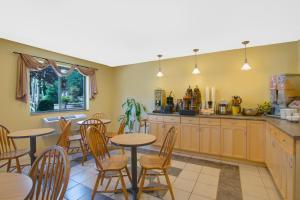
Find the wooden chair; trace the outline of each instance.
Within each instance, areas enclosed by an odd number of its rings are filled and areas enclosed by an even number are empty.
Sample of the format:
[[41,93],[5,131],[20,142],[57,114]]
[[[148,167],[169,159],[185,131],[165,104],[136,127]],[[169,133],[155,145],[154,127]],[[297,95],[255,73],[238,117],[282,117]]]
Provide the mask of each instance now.
[[[69,122],[70,124],[68,125],[68,121],[63,117],[62,116],[58,123],[60,127],[61,131],[61,134],[58,140],[57,145],[64,147],[68,154],[72,154],[77,153],[81,150],[82,154],[84,152],[84,148],[80,134],[75,135],[71,135],[71,121]],[[71,146],[72,142],[73,144],[75,142],[80,144],[80,147],[76,146]],[[82,163],[83,165],[83,162]]]
[[[87,141],[86,135],[87,133],[87,129],[91,126],[93,126],[97,128],[101,134],[105,135],[106,131],[106,127],[103,123],[103,122],[97,119],[88,119],[83,122],[80,127],[80,131],[83,154],[82,165],[85,163],[83,162],[87,160],[87,156],[89,151],[89,147]],[[107,143],[107,140],[106,141]]]
[[[119,128],[117,132],[107,132],[106,135],[105,135],[108,141],[109,142],[111,138],[117,135],[124,134],[126,122],[126,118],[125,116],[121,116],[120,119],[121,120]],[[122,150],[123,155],[125,153],[124,148],[125,147],[117,146],[110,144],[110,150],[114,150],[118,149]]]
[[63,200],[66,189],[69,181],[70,171],[70,162],[68,156],[66,152],[62,147],[58,146],[51,146],[45,150],[36,158],[28,175],[32,178],[33,184],[33,189],[30,195],[29,199],[34,200]]
[[21,166],[19,161],[19,157],[26,155],[28,152],[29,154],[29,150],[18,150],[13,140],[13,139],[8,137],[9,131],[7,128],[1,125],[0,126],[0,161],[4,160],[6,161],[7,159],[7,162],[0,166],[0,168],[6,165],[7,165],[7,172],[10,172],[11,167],[11,163],[14,158],[16,162],[16,166],[15,167],[18,173],[21,173]]
[[[172,188],[167,172],[167,170],[171,165],[171,159],[172,153],[176,140],[176,132],[174,127],[171,127],[165,136],[163,144],[158,155],[147,155],[141,156],[139,162],[141,166],[141,170],[139,178],[140,186],[139,188],[138,199],[140,198],[142,192],[148,190],[152,190],[150,191],[157,190],[162,190],[166,189],[170,191],[171,196],[173,200],[175,200],[174,194]],[[166,181],[168,186],[165,188],[151,187],[153,188],[143,188],[146,176],[165,176]],[[148,173],[146,172],[151,170],[158,170],[161,172],[157,173]]]
[[[107,193],[115,192],[120,180],[122,185],[122,190],[124,194],[126,200],[128,199],[128,195],[124,179],[124,176],[122,172],[125,169],[130,181],[131,179],[127,165],[128,159],[126,155],[110,156],[107,146],[107,144],[104,133],[99,132],[101,131],[94,126],[88,128],[86,137],[90,149],[95,161],[98,172],[99,171],[94,187],[92,195],[92,199],[94,199],[99,183],[102,185],[105,178],[109,178],[107,184],[102,192],[109,192]],[[111,181],[115,177],[119,177],[113,190],[108,190]]]
[[92,119],[96,119],[100,120],[106,117],[107,116],[103,113],[96,113],[90,118]]

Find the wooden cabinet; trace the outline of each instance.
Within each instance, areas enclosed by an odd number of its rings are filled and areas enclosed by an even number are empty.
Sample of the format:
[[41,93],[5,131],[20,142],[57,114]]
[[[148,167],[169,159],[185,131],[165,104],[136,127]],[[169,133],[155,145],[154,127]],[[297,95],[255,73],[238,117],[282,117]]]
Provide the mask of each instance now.
[[247,155],[246,152],[246,143],[247,139],[246,128],[242,126],[239,126],[240,122],[230,123],[230,125],[226,122],[221,128],[221,154],[224,156],[246,159]]
[[282,135],[284,133],[272,126],[268,125],[266,133],[266,163],[269,170],[278,189],[283,197],[288,200],[293,200],[294,198],[295,171],[295,157],[293,151],[294,148],[292,142],[288,141],[290,138],[286,135]]
[[150,121],[149,126],[149,134],[153,134],[152,135],[156,136],[156,143],[155,141],[154,145],[161,146],[163,142],[164,134],[164,124],[161,122]]
[[221,142],[220,131],[220,127],[216,126],[206,126],[200,125],[200,152],[209,154],[218,155],[220,154],[220,146]]
[[265,122],[263,121],[247,121],[247,159],[253,161],[260,162],[264,162],[265,160],[265,149],[266,137],[265,130],[266,132]]
[[189,124],[181,124],[181,142],[180,147],[181,149],[190,151],[199,152],[199,141],[200,143],[199,136],[199,125]]

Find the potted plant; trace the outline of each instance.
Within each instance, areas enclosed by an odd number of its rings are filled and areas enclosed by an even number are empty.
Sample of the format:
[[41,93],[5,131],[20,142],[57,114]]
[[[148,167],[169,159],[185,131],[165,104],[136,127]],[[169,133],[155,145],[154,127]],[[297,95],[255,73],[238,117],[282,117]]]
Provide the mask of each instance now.
[[142,104],[138,102],[133,98],[127,98],[127,99],[122,105],[123,110],[126,117],[126,123],[125,132],[131,132],[138,131],[140,126],[140,121],[141,123],[142,116],[146,114],[146,107]]
[[272,104],[270,102],[266,102],[266,101],[262,104],[258,104],[258,105],[257,109],[259,114],[261,115],[265,115],[269,114],[272,110]]

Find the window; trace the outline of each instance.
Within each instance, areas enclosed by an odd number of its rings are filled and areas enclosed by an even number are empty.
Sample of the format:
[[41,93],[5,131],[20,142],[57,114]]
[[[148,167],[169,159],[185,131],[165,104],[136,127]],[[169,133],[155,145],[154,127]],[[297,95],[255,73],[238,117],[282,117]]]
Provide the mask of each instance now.
[[[50,66],[45,69],[40,71],[30,71],[30,109],[32,113],[44,112],[59,111],[81,110],[86,109],[86,77],[78,72],[77,70],[73,70],[72,73],[67,76],[59,77],[56,73]],[[64,73],[68,68],[64,66],[60,66],[60,70]]]

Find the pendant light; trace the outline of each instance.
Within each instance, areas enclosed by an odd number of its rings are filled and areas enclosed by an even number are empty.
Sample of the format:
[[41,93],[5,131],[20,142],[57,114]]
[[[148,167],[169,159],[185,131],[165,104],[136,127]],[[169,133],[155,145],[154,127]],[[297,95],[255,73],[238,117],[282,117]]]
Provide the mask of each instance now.
[[158,72],[156,76],[159,77],[163,77],[164,75],[162,72],[160,62],[160,60],[162,56],[160,53],[158,56],[157,54],[158,60],[158,65],[159,67]]
[[249,64],[247,60],[247,51],[246,50],[247,46],[246,48],[247,44],[251,43],[248,41],[244,41],[241,43],[245,46],[244,49],[244,56],[245,58],[244,63],[241,69],[241,70],[246,71],[251,70],[251,66]]
[[200,71],[197,65],[197,52],[200,50],[198,49],[193,49],[193,51],[195,54],[194,58],[195,56],[195,65],[193,70],[192,73],[193,74],[195,75],[200,74]]

